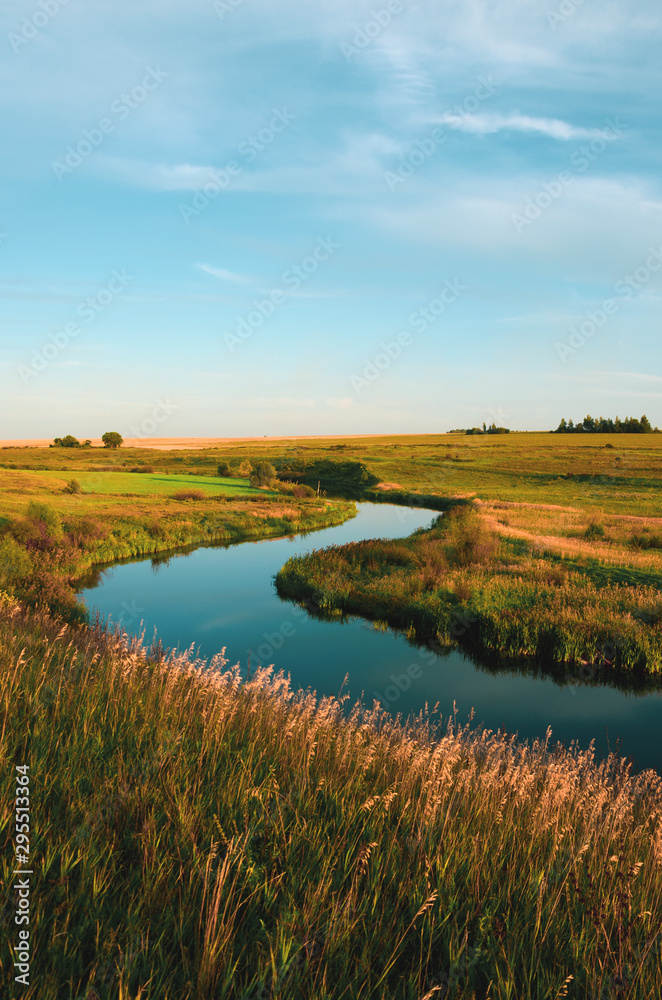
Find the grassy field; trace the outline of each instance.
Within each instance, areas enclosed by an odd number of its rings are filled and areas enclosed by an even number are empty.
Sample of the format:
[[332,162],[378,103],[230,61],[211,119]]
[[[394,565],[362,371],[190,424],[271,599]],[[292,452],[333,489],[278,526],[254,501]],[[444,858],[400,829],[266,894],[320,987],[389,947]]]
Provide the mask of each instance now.
[[[303,499],[268,489],[251,487],[248,480],[180,474],[91,471],[73,467],[62,471],[0,470],[0,586],[34,606],[45,606],[70,620],[84,620],[85,612],[75,599],[75,589],[92,568],[127,558],[147,555],[210,542],[233,542],[250,538],[282,536],[337,524],[355,514],[354,503],[313,498]],[[67,483],[75,477],[82,492],[68,493]]]
[[[662,436],[569,437],[521,434],[492,439],[451,435],[240,444],[199,451],[4,449],[0,452],[0,719],[4,811],[0,812],[6,939],[14,941],[11,865],[15,764],[29,763],[32,789],[32,980],[20,993],[28,1000],[309,1000],[580,1000],[657,1000],[662,994],[662,784],[652,771],[631,777],[625,762],[543,744],[521,747],[509,737],[421,719],[408,729],[384,714],[297,692],[263,670],[245,684],[220,656],[210,666],[160,652],[151,657],[137,643],[49,617],[46,608],[76,620],[73,589],[85,570],[122,558],[212,541],[233,541],[337,524],[355,512],[352,501],[330,499],[343,483],[367,498],[446,510],[436,528],[393,543],[375,540],[329,550],[286,565],[279,584],[295,598],[310,594],[323,612],[355,611],[441,643],[462,642],[478,654],[564,658],[606,669],[660,669],[662,538]],[[301,498],[214,476],[220,460],[267,458],[282,470],[296,468],[323,496]],[[9,948],[0,953],[2,976],[13,976]],[[358,463],[335,474],[327,462]],[[83,492],[64,491],[74,477]]]
[[157,473],[213,475],[220,460],[265,458],[276,463],[294,459],[314,460],[325,459],[362,461],[380,481],[401,486],[404,490],[443,495],[471,494],[485,500],[520,501],[580,507],[597,507],[606,512],[652,516],[660,515],[660,489],[662,485],[662,434],[578,435],[525,433],[476,437],[453,434],[376,437],[346,440],[284,441],[265,439],[264,443],[228,444],[221,448],[172,452],[143,449],[139,450],[0,448],[0,469],[19,468],[72,472],[111,470],[119,471],[142,465],[154,468]]
[[[336,551],[285,569],[279,579],[282,592],[294,597],[312,597],[329,610],[355,611],[448,643],[458,614],[470,624],[458,638],[477,652],[506,656],[543,656],[549,659],[658,671],[662,662],[659,591],[662,569],[662,434],[562,435],[536,433],[486,436],[444,435],[376,437],[340,440],[238,442],[199,450],[5,448],[0,451],[0,519],[24,515],[30,502],[46,500],[63,518],[101,517],[113,529],[110,541],[96,544],[98,561],[206,540],[226,537],[232,521],[251,531],[249,511],[264,519],[277,514],[296,519],[297,503],[270,491],[251,489],[249,481],[215,476],[219,462],[269,459],[284,476],[288,470],[323,493],[449,509],[454,504],[470,504],[492,542],[490,558],[456,560],[442,537],[417,540],[415,561],[402,569],[380,556],[381,576],[369,569],[367,585]],[[83,492],[72,495],[63,491],[69,478],[77,478]],[[176,495],[198,489],[200,500],[177,500]]]
[[[662,596],[659,588],[662,566],[662,530],[612,516],[615,527],[577,513],[559,522],[559,511],[546,511],[545,530],[563,533],[540,535],[541,511],[525,509],[524,522],[529,530],[515,528],[521,508],[470,503],[454,508],[432,527],[400,541],[374,540],[336,546],[289,559],[275,580],[281,596],[310,601],[324,613],[355,613],[402,629],[413,642],[433,641],[443,646],[458,642],[470,652],[507,658],[534,657],[539,664],[576,663],[610,671],[635,670],[656,675],[662,671]],[[660,548],[641,549],[648,542]],[[508,514],[499,521],[493,514]]]
[[[248,479],[169,474],[165,473],[145,474],[119,472],[85,471],[78,478],[82,491],[103,494],[130,494],[142,496],[171,496],[181,490],[199,489],[208,496],[215,496],[221,494],[228,496],[259,495],[259,489],[250,486]],[[43,478],[50,479],[56,486],[65,485],[60,472],[41,472]]]
[[[662,994],[662,783],[651,771],[632,778],[615,757],[597,766],[591,755],[538,743],[527,750],[506,737],[463,729],[448,720],[437,729],[423,718],[409,730],[376,711],[346,713],[339,702],[290,692],[285,681],[262,670],[244,685],[219,656],[214,664],[193,664],[186,656],[149,658],[142,648],[96,631],[66,628],[0,597],[0,684],[3,881],[2,918],[5,941],[15,943],[12,846],[16,764],[28,764],[31,790],[31,981],[19,994],[27,1000],[304,1000],[437,1000],[580,1000],[657,1000]],[[0,950],[3,983],[14,977],[10,948]]]

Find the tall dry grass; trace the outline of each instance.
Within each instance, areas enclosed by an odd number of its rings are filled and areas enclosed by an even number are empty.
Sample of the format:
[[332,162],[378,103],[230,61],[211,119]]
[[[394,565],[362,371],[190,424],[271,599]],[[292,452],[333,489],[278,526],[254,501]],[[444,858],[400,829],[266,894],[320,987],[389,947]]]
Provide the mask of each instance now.
[[[32,893],[33,978],[25,1000],[73,998],[334,998],[484,998],[514,1000],[572,997],[629,1000],[662,996],[662,782],[652,771],[633,777],[622,760],[597,763],[592,754],[539,742],[528,748],[505,736],[421,717],[408,727],[379,711],[291,690],[286,679],[263,669],[247,681],[219,655],[210,663],[196,662],[191,654],[149,656],[139,643],[97,629],[71,629],[4,599],[0,611],[0,693],[3,805],[1,831],[5,877],[11,860],[13,767],[29,763],[33,791],[32,846],[35,872]],[[11,943],[12,891],[6,876],[4,902]],[[12,978],[10,951],[1,951],[3,983]]]

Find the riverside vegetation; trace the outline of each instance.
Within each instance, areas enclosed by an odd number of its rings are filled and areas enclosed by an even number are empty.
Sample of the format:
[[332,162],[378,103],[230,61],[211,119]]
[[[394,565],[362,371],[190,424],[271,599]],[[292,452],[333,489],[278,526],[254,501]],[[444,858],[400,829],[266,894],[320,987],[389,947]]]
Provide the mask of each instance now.
[[[659,670],[660,480],[660,435],[530,435],[526,434],[277,441],[177,452],[82,449],[6,449],[0,453],[0,639],[5,802],[11,802],[12,765],[29,761],[36,794],[32,852],[39,860],[35,884],[33,983],[22,996],[58,1000],[236,997],[240,1000],[445,997],[455,1000],[551,1000],[564,996],[602,1000],[652,1000],[662,995],[662,787],[654,772],[631,776],[626,762],[548,744],[526,748],[507,736],[419,719],[406,726],[381,712],[292,691],[266,670],[245,681],[221,657],[207,666],[77,622],[74,588],[84,571],[113,560],[200,543],[286,533],[338,522],[355,511],[349,497],[424,506],[448,512],[433,528],[397,542],[368,542],[315,554],[283,569],[280,582],[301,599],[311,594],[323,610],[352,609],[409,630],[502,653],[533,651],[636,670]],[[242,464],[271,463],[282,478],[278,493],[236,477]],[[7,808],[0,828],[8,859],[14,830]],[[11,923],[13,891],[5,878],[5,917]],[[3,951],[2,974],[12,974]]]
[[[14,762],[28,762],[35,795],[32,810],[32,984],[20,992],[28,1000],[279,998],[414,1000],[541,1000],[574,997],[590,1000],[654,1000],[662,994],[662,780],[651,771],[633,777],[616,757],[598,764],[590,754],[539,743],[527,749],[506,736],[449,724],[436,729],[425,716],[406,728],[377,708],[348,713],[336,699],[291,692],[285,679],[264,668],[244,683],[220,655],[211,663],[196,663],[184,654],[148,654],[137,640],[64,625],[5,596],[0,607],[3,802],[12,802]],[[4,886],[5,939],[12,940],[13,892],[6,859]],[[7,804],[2,823],[3,858],[11,858],[12,815]],[[5,983],[14,975],[8,948],[0,956]]]

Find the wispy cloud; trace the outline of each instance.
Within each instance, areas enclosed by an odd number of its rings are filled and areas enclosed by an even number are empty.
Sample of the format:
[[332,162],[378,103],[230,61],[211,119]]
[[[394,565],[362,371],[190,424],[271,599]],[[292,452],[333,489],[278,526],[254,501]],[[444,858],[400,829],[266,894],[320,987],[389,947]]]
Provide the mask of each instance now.
[[195,267],[221,280],[241,285],[250,284],[253,280],[248,276],[225,269],[216,267],[203,263],[198,263]]
[[100,172],[112,178],[134,186],[164,192],[173,191],[196,190],[212,180],[216,168],[212,165],[198,165],[186,163],[175,164],[155,163],[108,156],[98,156],[96,162]]
[[508,115],[492,113],[462,115],[447,111],[438,118],[439,123],[461,131],[484,135],[502,131],[531,132],[564,141],[580,138],[598,138],[601,134],[601,129],[591,129],[575,126],[559,119],[533,117],[514,112]]

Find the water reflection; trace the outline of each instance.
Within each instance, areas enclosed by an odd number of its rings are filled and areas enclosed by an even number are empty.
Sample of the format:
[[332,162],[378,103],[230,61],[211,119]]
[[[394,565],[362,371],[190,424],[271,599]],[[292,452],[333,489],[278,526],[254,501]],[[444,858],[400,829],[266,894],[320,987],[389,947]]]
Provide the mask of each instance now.
[[587,745],[592,739],[604,753],[621,739],[623,755],[632,755],[638,766],[662,768],[662,751],[658,734],[662,726],[662,680],[628,674],[618,675],[606,667],[595,671],[530,660],[505,661],[467,655],[456,648],[431,647],[390,629],[383,631],[353,616],[325,615],[319,610],[279,599],[272,579],[289,557],[330,545],[376,537],[399,538],[431,523],[438,512],[360,503],[358,516],[341,525],[300,536],[194,548],[121,563],[88,575],[82,597],[89,607],[133,633],[155,634],[165,647],[194,648],[208,658],[225,646],[231,663],[272,664],[290,674],[294,688],[313,688],[320,694],[338,694],[348,673],[350,701],[379,699],[395,714],[418,714],[425,705],[438,705],[444,718],[451,714],[455,703],[462,722],[470,718],[490,729],[502,728],[525,739],[543,738],[550,725],[555,739]]

